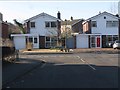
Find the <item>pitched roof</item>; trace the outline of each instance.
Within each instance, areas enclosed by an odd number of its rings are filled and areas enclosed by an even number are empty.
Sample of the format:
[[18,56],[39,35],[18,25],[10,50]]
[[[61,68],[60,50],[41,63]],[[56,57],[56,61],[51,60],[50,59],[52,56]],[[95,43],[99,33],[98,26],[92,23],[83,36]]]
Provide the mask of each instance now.
[[108,15],[114,18],[118,19],[120,17],[116,17],[118,16],[112,14],[105,11],[106,12],[100,13],[99,14],[87,19],[88,20],[94,19],[102,15]]
[[24,21],[26,22],[30,20],[33,20],[42,16],[48,16],[54,19],[59,20],[61,20],[57,18],[48,14],[43,12],[44,13],[41,13],[28,19]]
[[61,21],[61,25],[72,25],[76,23],[81,20],[83,19],[75,19],[73,20]]

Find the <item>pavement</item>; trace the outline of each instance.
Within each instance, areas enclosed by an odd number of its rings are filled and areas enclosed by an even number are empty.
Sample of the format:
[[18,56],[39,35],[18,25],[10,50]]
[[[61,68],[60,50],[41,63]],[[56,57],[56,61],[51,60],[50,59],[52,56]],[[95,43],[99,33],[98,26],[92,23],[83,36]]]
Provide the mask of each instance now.
[[[3,86],[13,81],[26,74],[32,70],[38,67],[43,65],[44,63],[44,61],[42,60],[35,60],[34,58],[34,60],[30,58],[19,58],[19,60],[17,60],[13,63],[3,62],[2,65],[2,84]],[[119,53],[119,50],[115,50],[111,48],[107,48],[101,49],[101,48],[99,49],[73,49],[73,51],[71,52],[62,52],[59,50],[43,49],[35,49],[31,51],[21,50],[20,51],[21,54],[34,54],[38,53],[45,54],[55,54],[53,53],[58,54],[56,53],[61,54],[65,54],[80,53],[91,53],[89,52],[95,53],[93,52],[97,53],[95,52],[100,53]],[[11,72],[12,70],[12,74]]]
[[67,52],[53,49],[34,49],[30,51],[28,51],[24,49],[25,50],[20,50],[21,53],[26,54],[38,54],[36,53],[41,54],[54,54],[58,53],[59,54],[63,54],[76,53],[102,53],[115,54],[113,53],[117,54],[118,53],[119,55],[120,51],[119,49],[107,48],[91,48],[93,49],[89,48],[84,48],[82,49],[70,49],[70,52]]

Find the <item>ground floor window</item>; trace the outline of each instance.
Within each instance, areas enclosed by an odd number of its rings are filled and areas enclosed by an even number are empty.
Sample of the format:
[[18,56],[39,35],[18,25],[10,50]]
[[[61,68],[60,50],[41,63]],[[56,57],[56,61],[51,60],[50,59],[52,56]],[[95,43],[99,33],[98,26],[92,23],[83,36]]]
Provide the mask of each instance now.
[[114,41],[118,40],[118,35],[106,35],[106,46],[110,45],[109,44],[109,43],[113,43]]
[[46,37],[45,40],[45,47],[48,48],[54,47],[57,46],[57,37],[56,36],[54,37]]

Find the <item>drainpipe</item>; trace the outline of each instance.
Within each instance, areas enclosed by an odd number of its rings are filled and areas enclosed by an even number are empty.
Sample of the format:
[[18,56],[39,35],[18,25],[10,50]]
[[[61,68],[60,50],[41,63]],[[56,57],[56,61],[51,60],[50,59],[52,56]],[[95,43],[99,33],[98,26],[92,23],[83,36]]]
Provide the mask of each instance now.
[[118,27],[118,39],[120,42],[120,16],[118,20],[119,21],[118,24],[119,24]]

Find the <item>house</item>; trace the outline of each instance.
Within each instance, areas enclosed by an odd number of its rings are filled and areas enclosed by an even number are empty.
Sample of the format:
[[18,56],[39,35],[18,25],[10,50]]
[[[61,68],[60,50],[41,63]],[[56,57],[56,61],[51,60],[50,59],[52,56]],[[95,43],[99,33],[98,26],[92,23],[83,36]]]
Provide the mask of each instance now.
[[71,30],[72,33],[82,33],[83,29],[82,28],[82,22],[85,20],[81,19],[73,19],[73,17],[71,17],[71,20],[69,20],[61,21],[61,33],[65,31],[67,30],[65,29],[70,30]]
[[20,36],[22,40],[20,40],[22,44],[23,42],[23,47],[22,45],[20,46],[21,48],[26,46],[24,45],[28,42],[31,42],[34,49],[35,48],[48,48],[53,47],[57,45],[57,41],[60,34],[60,12],[57,13],[57,18],[48,14],[43,12],[43,13],[37,15],[30,18],[26,20],[25,21],[25,27],[27,31],[27,33],[25,34],[11,35],[14,36],[18,39]]
[[[82,26],[82,22],[85,20],[81,19],[73,19],[73,17],[71,17],[71,20],[69,20],[61,21],[61,35],[64,35],[64,37],[67,37],[66,42],[67,48],[76,48],[76,37],[75,36],[71,36],[72,33],[82,33],[83,31]],[[64,41],[63,44],[64,42],[63,46],[65,46],[65,39]]]
[[119,17],[117,17],[117,16],[107,12],[102,12],[104,13],[99,13],[99,14],[88,19],[83,22],[83,34],[80,34],[76,35],[76,47],[79,48],[104,48],[108,47],[108,43],[112,42],[116,40],[118,40],[119,33],[119,29],[118,26],[119,22],[118,21]]
[[3,16],[1,12],[0,14],[0,27],[1,25],[0,33],[0,37],[4,39],[8,38],[8,28],[9,30],[8,25],[7,20],[5,23],[3,20]]

